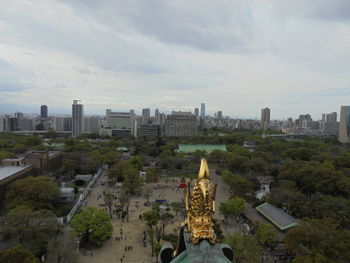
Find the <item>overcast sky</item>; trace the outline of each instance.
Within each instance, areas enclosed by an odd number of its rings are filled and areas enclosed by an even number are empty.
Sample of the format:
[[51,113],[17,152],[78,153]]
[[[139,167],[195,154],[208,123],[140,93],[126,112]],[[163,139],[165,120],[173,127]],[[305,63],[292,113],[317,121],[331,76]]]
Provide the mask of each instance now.
[[135,109],[138,113],[143,107],[158,108],[162,111],[181,110],[192,110],[203,102],[207,103],[207,112],[212,113],[221,109],[224,115],[239,116],[260,116],[261,107],[271,107],[271,118],[296,117],[300,114],[309,113],[318,120],[323,112],[339,111],[340,105],[350,105],[350,0],[175,0],[11,0],[0,0],[0,113],[16,111],[38,112],[40,104],[47,104],[51,113],[69,113],[73,99],[81,99],[87,113],[103,113],[105,109],[124,110]]

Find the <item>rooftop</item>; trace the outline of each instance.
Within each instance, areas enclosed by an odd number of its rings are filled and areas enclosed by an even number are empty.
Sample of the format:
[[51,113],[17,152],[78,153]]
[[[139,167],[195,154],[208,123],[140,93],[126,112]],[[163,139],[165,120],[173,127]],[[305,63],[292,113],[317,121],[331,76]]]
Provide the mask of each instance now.
[[264,203],[256,207],[257,212],[258,211],[277,227],[281,230],[286,230],[297,225],[298,223],[296,219],[291,216],[281,209],[274,206],[268,203]]
[[197,150],[204,151],[210,154],[213,150],[216,150],[227,151],[226,146],[227,145],[209,145],[199,144],[195,145],[191,144],[179,144],[179,149],[175,151],[179,152],[192,153],[196,151]]
[[15,174],[29,167],[30,166],[0,166],[0,180],[2,180]]

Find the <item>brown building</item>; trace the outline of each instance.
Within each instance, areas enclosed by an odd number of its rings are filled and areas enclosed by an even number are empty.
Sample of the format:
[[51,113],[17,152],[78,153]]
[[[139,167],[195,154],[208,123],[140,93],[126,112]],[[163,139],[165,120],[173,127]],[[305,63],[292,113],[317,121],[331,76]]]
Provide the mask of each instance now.
[[34,176],[47,175],[58,170],[63,164],[63,153],[59,151],[31,151],[26,153],[24,157],[13,159],[4,159],[2,162],[3,166],[0,166],[0,213],[3,206],[3,202],[6,194],[6,189],[9,184],[19,179],[23,179],[29,176]]

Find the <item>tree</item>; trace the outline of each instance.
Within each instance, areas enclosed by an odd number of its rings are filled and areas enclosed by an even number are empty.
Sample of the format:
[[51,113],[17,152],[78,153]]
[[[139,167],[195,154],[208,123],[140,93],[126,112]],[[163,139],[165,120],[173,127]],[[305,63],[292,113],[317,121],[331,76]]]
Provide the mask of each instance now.
[[226,170],[223,173],[222,178],[225,183],[227,183],[234,192],[237,195],[242,197],[253,190],[253,183],[249,180],[239,175],[231,173],[230,171]]
[[152,255],[153,257],[154,253],[154,241],[156,233],[157,231],[158,233],[158,229],[154,230],[153,226],[156,226],[158,222],[158,215],[156,211],[152,210],[151,211],[147,211],[143,213],[143,218],[145,219],[147,228],[147,232],[149,235],[149,239],[151,247]]
[[140,156],[135,156],[131,158],[128,162],[128,163],[136,169],[138,170],[142,170],[143,166],[143,161]]
[[9,185],[6,195],[6,202],[10,204],[8,207],[13,208],[13,204],[11,207],[11,203],[17,205],[24,204],[35,210],[46,208],[49,209],[53,209],[52,204],[57,198],[59,194],[58,186],[55,184],[51,178],[44,176],[40,176],[36,177],[30,177],[23,179],[17,181]]
[[33,211],[27,207],[23,206],[19,206],[8,213],[5,218],[5,236],[10,237],[10,239],[20,244],[29,249],[36,255],[39,255],[45,253],[47,246],[48,242],[53,236],[57,234],[59,227],[57,219],[55,215],[51,212],[47,210],[43,210]]
[[112,219],[112,209],[114,201],[116,198],[114,194],[109,191],[104,191],[103,193],[104,201],[109,210],[110,219],[111,217]]
[[123,188],[127,194],[138,194],[140,191],[141,187],[143,183],[143,179],[140,177],[139,172],[138,170],[132,167],[130,167],[125,171],[124,175]]
[[18,245],[4,251],[0,251],[0,262],[3,263],[40,263],[39,259],[34,256],[29,250],[25,248],[20,245]]
[[146,171],[146,182],[157,182],[158,178],[156,171],[156,169],[152,167],[153,168],[147,168]]
[[232,248],[233,252],[233,263],[249,262],[250,263],[259,263],[260,261],[261,249],[258,244],[256,239],[252,236],[246,235],[242,235],[238,233],[237,233],[227,237],[226,240],[227,244]]
[[279,241],[278,237],[277,237],[275,228],[270,224],[262,223],[258,223],[256,227],[256,237],[258,241],[259,245],[273,249],[278,245]]
[[245,207],[245,200],[239,197],[235,197],[235,198],[230,199],[226,202],[224,202],[220,203],[220,211],[225,217],[227,223],[228,216],[229,217],[233,217],[243,212],[243,211]]
[[174,217],[173,215],[167,212],[163,214],[160,217],[160,218],[162,221],[162,236],[164,236],[165,228]]
[[125,174],[125,173],[131,166],[128,162],[124,161],[119,161],[119,162],[109,169],[107,175],[109,179],[117,179],[118,182],[122,182],[124,180]]
[[77,252],[75,248],[76,244],[73,240],[67,237],[61,236],[59,236],[49,242],[47,256],[45,263],[56,263],[58,262],[61,263],[76,263],[78,257]]
[[154,252],[156,259],[156,263],[158,263],[158,257],[161,249],[161,245],[158,241],[154,246]]
[[75,215],[71,221],[70,225],[73,229],[72,233],[78,236],[82,237],[89,243],[99,246],[101,245],[103,241],[109,239],[112,234],[113,228],[112,224],[109,221],[108,215],[104,212],[96,208],[92,207],[86,207],[83,211]]
[[0,153],[0,163],[1,163],[3,159],[11,158],[15,158],[16,156],[15,154],[10,152],[1,150]]
[[299,226],[294,227],[293,229],[289,230],[284,239],[286,248],[298,254],[294,262],[315,262],[343,263],[348,262],[350,255],[350,230],[344,230],[340,229],[338,224],[334,220],[326,218],[320,219],[306,219],[302,220]]

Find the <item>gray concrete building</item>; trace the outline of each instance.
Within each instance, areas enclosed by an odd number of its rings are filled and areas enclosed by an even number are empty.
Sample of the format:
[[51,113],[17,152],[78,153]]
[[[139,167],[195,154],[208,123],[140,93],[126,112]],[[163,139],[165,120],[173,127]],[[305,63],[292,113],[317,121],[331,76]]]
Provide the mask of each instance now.
[[83,105],[78,103],[81,101],[79,100],[74,100],[72,106],[72,136],[75,137],[79,137],[83,131],[84,123],[84,112]]
[[267,108],[261,109],[261,129],[265,130],[268,129],[268,125],[270,124],[270,109],[266,107]]
[[41,118],[45,119],[48,118],[48,106],[46,105],[41,105],[40,110],[40,114]]
[[206,115],[205,108],[205,103],[201,103],[200,113],[200,117],[203,118],[205,118],[205,113]]
[[349,143],[350,141],[350,106],[341,106],[340,113],[339,135],[339,141],[343,143]]
[[165,121],[165,136],[176,136],[180,137],[191,136],[195,136],[197,132],[196,120],[196,116],[192,114],[189,112],[179,112],[173,111],[171,115],[167,115],[167,119]]

